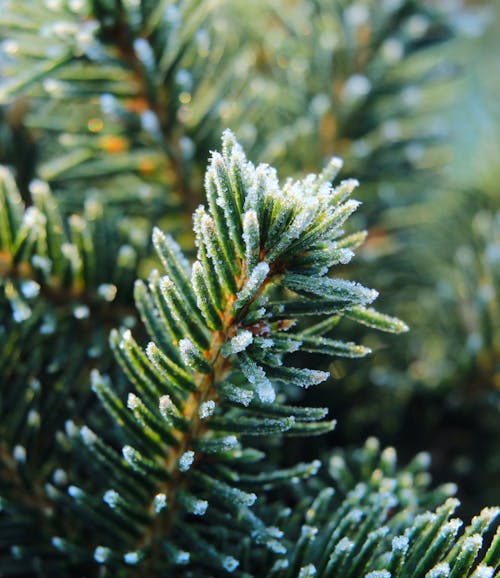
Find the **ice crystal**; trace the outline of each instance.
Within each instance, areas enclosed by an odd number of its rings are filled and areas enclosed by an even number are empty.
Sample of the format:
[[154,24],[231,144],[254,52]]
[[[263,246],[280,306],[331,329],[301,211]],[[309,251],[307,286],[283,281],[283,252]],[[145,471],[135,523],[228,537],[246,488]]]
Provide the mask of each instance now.
[[175,407],[170,396],[166,395],[162,395],[159,400],[159,409],[161,413],[167,420],[171,414],[175,412]]
[[426,578],[446,578],[449,576],[450,568],[449,563],[443,562],[438,564],[433,568],[426,574]]
[[174,559],[175,563],[178,565],[186,565],[189,563],[190,559],[190,553],[185,551],[180,551],[176,552]]
[[118,492],[112,489],[106,491],[103,497],[103,501],[111,508],[113,509],[117,507],[119,503],[120,496],[119,496]]
[[163,493],[159,493],[155,495],[154,500],[154,507],[155,513],[159,513],[167,507],[167,498],[166,494]]
[[24,446],[20,445],[16,445],[13,449],[13,458],[19,463],[25,463],[26,461],[26,450]]
[[493,567],[483,565],[479,565],[476,569],[473,575],[472,574],[472,578],[493,578],[495,570]]
[[67,474],[66,473],[63,469],[59,468],[54,471],[52,478],[55,484],[59,486],[63,486],[67,484],[68,480]]
[[106,563],[110,558],[111,556],[111,551],[108,547],[99,546],[95,548],[94,553],[94,559],[97,563],[102,564]]
[[239,565],[239,561],[234,558],[230,556],[225,556],[222,561],[223,568],[228,572],[230,573],[234,572]]
[[139,563],[141,559],[141,555],[140,553],[136,551],[131,551],[133,552],[127,552],[123,557],[124,562],[127,564],[131,565],[135,565]]
[[194,452],[190,450],[183,453],[179,460],[178,467],[181,472],[185,472],[189,470],[194,461],[195,456]]
[[212,400],[211,400],[201,403],[198,411],[200,419],[205,419],[209,417],[214,413],[216,406],[214,401]]
[[83,498],[84,494],[83,490],[76,486],[72,485],[68,487],[67,492],[70,496],[77,500]]
[[117,293],[117,289],[116,285],[108,283],[104,283],[99,285],[97,289],[97,293],[99,297],[108,302],[112,302],[115,298]]
[[260,400],[265,403],[271,403],[275,401],[276,395],[272,384],[265,374],[264,370],[251,359],[246,357],[240,360],[240,366],[242,371],[250,384],[254,385],[257,394]]
[[192,501],[191,506],[191,513],[197,516],[203,516],[206,512],[208,508],[208,502],[205,500],[196,499]]
[[80,305],[75,305],[73,309],[73,314],[76,319],[81,320],[86,319],[90,317],[90,310],[88,306],[83,304],[78,304]]
[[363,97],[369,94],[371,87],[371,83],[369,79],[365,76],[361,74],[354,74],[347,79],[344,86],[344,94],[348,100],[355,100]]
[[251,332],[247,330],[242,330],[237,333],[237,335],[231,339],[231,349],[233,354],[236,354],[240,352],[245,350],[253,341],[253,336]]
[[32,316],[32,312],[31,308],[22,301],[17,300],[15,301],[11,301],[11,304],[13,320],[17,323],[21,323],[27,320]]
[[91,446],[94,445],[97,440],[97,436],[89,427],[85,426],[83,426],[80,430],[80,435],[82,440],[87,446]]
[[27,418],[27,422],[31,427],[38,428],[41,420],[40,415],[36,410],[33,409],[28,412]]
[[64,425],[65,427],[65,431],[67,435],[69,438],[73,438],[77,436],[78,435],[80,431],[79,429],[72,420],[66,420]]
[[404,552],[406,552],[408,548],[409,542],[408,537],[404,536],[396,536],[392,541],[392,546],[393,550],[397,551],[398,550]]
[[249,299],[256,293],[263,283],[269,272],[269,264],[265,262],[260,262],[252,272],[249,278],[241,290],[237,293],[237,304],[246,302]]
[[38,283],[32,280],[27,280],[20,283],[21,292],[26,298],[31,299],[39,295],[41,287]]
[[316,567],[312,564],[308,564],[300,569],[299,573],[298,578],[311,578],[317,575],[317,571]]

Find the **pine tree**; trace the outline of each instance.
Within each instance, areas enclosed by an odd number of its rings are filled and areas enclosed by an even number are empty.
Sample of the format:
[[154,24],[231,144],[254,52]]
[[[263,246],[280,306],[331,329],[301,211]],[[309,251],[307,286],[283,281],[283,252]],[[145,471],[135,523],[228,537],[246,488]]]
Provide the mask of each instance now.
[[[0,373],[0,574],[7,576],[248,576],[492,577],[500,564],[499,509],[487,507],[462,530],[452,483],[432,490],[426,453],[399,469],[394,448],[380,449],[373,438],[358,453],[330,452],[321,463],[309,450],[295,463],[283,464],[290,437],[318,435],[334,429],[327,408],[299,405],[301,391],[328,379],[317,358],[362,358],[370,348],[342,338],[357,326],[401,334],[407,325],[370,307],[378,292],[345,279],[345,267],[366,235],[343,230],[359,204],[349,198],[358,182],[350,178],[331,185],[343,163],[335,156],[321,173],[279,182],[275,168],[250,162],[230,131],[224,132],[221,152],[209,153],[225,124],[231,124],[264,160],[275,159],[275,146],[293,144],[270,113],[285,110],[267,97],[281,94],[265,59],[279,57],[267,43],[257,60],[252,42],[260,34],[254,20],[273,30],[277,16],[291,31],[289,53],[304,50],[293,35],[294,20],[281,5],[263,13],[261,4],[245,7],[248,23],[234,27],[241,8],[202,0],[181,2],[46,1],[27,4],[8,1],[3,26],[6,81],[2,86],[1,157],[9,167],[0,172]],[[431,13],[418,2],[394,3],[381,13],[378,49],[390,54],[385,42]],[[357,102],[338,138],[356,143],[381,118],[371,97]],[[369,2],[343,6],[328,20],[346,33],[377,19]],[[362,162],[346,147],[349,168],[365,178],[384,179],[377,146]],[[301,145],[281,165],[294,172],[333,151],[331,142],[322,153]],[[411,37],[400,56],[444,38],[448,27],[434,21],[417,41]],[[366,73],[386,87],[375,49]],[[193,211],[195,249],[193,256],[188,216],[206,194],[206,204]],[[352,45],[352,55],[363,55],[366,45]],[[323,18],[329,7],[319,3],[315,15]],[[349,61],[349,51],[338,50],[339,60]],[[300,98],[293,113],[302,115]],[[299,16],[308,3],[298,3]],[[248,74],[260,79],[249,85]]]

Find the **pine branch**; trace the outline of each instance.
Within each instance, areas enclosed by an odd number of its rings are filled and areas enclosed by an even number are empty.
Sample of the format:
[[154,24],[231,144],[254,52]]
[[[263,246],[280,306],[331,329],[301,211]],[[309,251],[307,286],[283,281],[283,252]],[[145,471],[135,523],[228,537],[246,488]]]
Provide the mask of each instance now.
[[[398,469],[393,447],[380,451],[376,440],[370,438],[363,449],[350,456],[339,454],[332,456],[329,462],[329,471],[334,480],[333,486],[317,487],[311,492],[312,498],[300,497],[300,502],[283,527],[289,550],[286,556],[268,556],[267,568],[258,566],[258,575],[283,578],[326,577],[404,578],[469,577],[493,577],[500,563],[498,555],[500,508],[486,508],[465,528],[461,519],[452,517],[460,502],[450,496],[457,490],[451,483],[432,491],[428,488],[430,479],[427,471],[430,461],[428,454],[420,454],[405,468]],[[279,508],[275,503],[270,512]],[[255,560],[252,568],[255,573]]]
[[[237,91],[242,83],[236,72],[226,65],[225,40],[213,30],[213,14],[222,15],[215,3],[204,0],[193,0],[170,6],[143,1],[136,5],[123,2],[108,3],[97,0],[88,4],[53,4],[48,8],[38,0],[30,12],[16,2],[9,3],[6,17],[1,26],[4,35],[5,79],[0,91],[0,102],[13,109],[22,109],[22,122],[31,133],[39,158],[36,175],[49,183],[67,209],[79,211],[82,202],[81,191],[93,184],[106,193],[106,204],[128,209],[129,214],[143,214],[144,206],[136,201],[146,198],[152,220],[183,208],[196,205],[201,193],[200,175],[212,140],[208,135],[218,133],[220,120],[216,113],[217,104],[229,90]],[[210,84],[204,74],[220,79]]]
[[[46,183],[36,181],[30,186],[34,204],[30,207],[25,207],[8,171],[2,167],[0,177],[0,276],[7,298],[11,303],[15,319],[20,322],[31,314],[28,301],[40,295],[50,301],[56,306],[77,306],[88,309],[84,316],[90,315],[90,308],[102,308],[102,304],[108,304],[101,314],[104,318],[111,313],[112,320],[134,312],[126,306],[132,292],[132,282],[137,265],[137,250],[130,244],[126,244],[126,237],[103,218],[102,207],[97,200],[89,200],[84,218],[74,214],[65,222]],[[109,308],[110,302],[116,302],[117,307]]]
[[0,343],[0,367],[2,378],[0,413],[0,489],[3,513],[0,522],[0,550],[11,548],[13,572],[32,572],[40,555],[47,571],[54,572],[59,562],[48,557],[50,537],[56,533],[73,536],[75,530],[54,499],[54,485],[63,487],[78,468],[73,456],[68,455],[63,429],[66,421],[76,413],[84,420],[90,406],[88,384],[90,370],[97,367],[104,371],[110,367],[110,356],[106,341],[110,328],[126,319],[135,319],[135,312],[129,305],[137,264],[137,253],[113,222],[103,218],[101,206],[95,201],[87,205],[85,218],[74,215],[67,220],[63,218],[47,185],[39,180],[31,184],[34,205],[26,208],[10,174],[4,167],[0,167]]
[[[431,85],[443,76],[423,57],[425,49],[450,37],[449,22],[418,0],[386,2],[279,3],[269,33],[262,34],[262,15],[241,32],[230,30],[229,3],[216,15],[212,0],[159,1],[7,2],[1,28],[8,38],[0,47],[5,77],[0,88],[0,159],[12,166],[22,198],[7,172],[0,172],[0,575],[12,576],[187,576],[194,578],[231,574],[238,576],[408,578],[492,578],[499,563],[498,509],[486,508],[461,535],[453,512],[457,501],[443,499],[451,487],[430,491],[422,457],[400,472],[390,447],[380,455],[371,440],[350,469],[338,454],[329,461],[334,484],[316,477],[319,461],[278,469],[262,450],[276,451],[281,437],[324,434],[334,428],[325,408],[291,406],[293,386],[305,388],[327,379],[327,373],[303,367],[310,354],[354,359],[371,353],[367,346],[340,339],[339,320],[399,334],[406,324],[370,308],[377,292],[328,274],[332,268],[347,264],[364,239],[363,232],[344,237],[343,225],[358,205],[348,199],[357,182],[350,180],[329,186],[341,164],[335,158],[321,175],[279,184],[273,168],[249,163],[230,132],[224,135],[222,154],[214,153],[205,179],[209,206],[195,211],[196,261],[191,267],[172,238],[156,229],[152,239],[163,268],[135,286],[136,305],[152,342],[144,349],[131,321],[132,278],[137,276],[136,246],[151,223],[118,223],[112,212],[89,197],[82,214],[82,191],[96,184],[104,201],[126,214],[155,218],[196,204],[202,163],[222,117],[250,140],[268,134],[265,155],[296,171],[298,165],[315,166],[319,156],[344,151],[353,170],[371,184],[407,178],[438,152],[436,130],[419,132],[418,101],[436,104]],[[472,388],[492,390],[497,359],[495,221],[490,219],[487,236],[472,241],[481,258],[478,269],[462,250],[458,293],[465,315],[455,334],[473,336],[461,361],[474,377]],[[123,322],[128,327],[111,333],[110,346],[132,386],[125,402],[121,378],[109,367],[108,326]],[[263,46],[227,61],[227,34]],[[90,368],[92,387],[114,423],[112,431],[87,393]],[[398,226],[415,218],[416,211],[406,211]],[[477,350],[477,334],[489,345]],[[244,98],[231,99],[245,85]],[[60,208],[44,182],[50,182]],[[260,4],[244,14],[259,13]],[[286,99],[278,86],[286,83]]]
[[[443,67],[436,52],[433,59],[427,55],[438,45],[442,55],[443,46],[454,34],[452,22],[446,14],[422,1],[408,0],[380,5],[362,0],[354,2],[318,2],[314,6],[300,3],[293,7],[279,1],[271,3],[275,16],[283,28],[277,53],[269,51],[267,55],[272,72],[281,79],[280,86],[294,86],[293,98],[285,97],[280,90],[267,93],[273,105],[282,115],[275,115],[277,126],[268,120],[262,130],[270,132],[262,156],[282,165],[298,163],[307,168],[314,167],[319,159],[338,154],[346,158],[348,171],[356,174],[369,187],[396,181],[399,193],[413,194],[406,177],[410,170],[413,174],[428,172],[442,158],[441,145],[445,130],[433,116],[444,103],[443,89],[454,75],[453,66]],[[367,212],[384,208],[380,201],[368,205]],[[408,203],[408,196],[401,199]]]
[[[191,558],[194,568],[206,566],[232,573],[239,564],[232,554],[239,536],[277,551],[283,550],[273,530],[267,528],[249,509],[258,496],[238,487],[242,483],[271,483],[275,479],[312,475],[319,464],[301,464],[279,475],[255,477],[244,475],[245,463],[257,459],[253,452],[240,445],[247,436],[310,435],[329,431],[335,423],[323,420],[325,410],[280,405],[275,394],[285,383],[306,387],[326,380],[328,373],[282,365],[282,356],[303,347],[329,355],[363,356],[368,349],[320,337],[326,326],[307,337],[291,331],[295,322],[292,311],[300,310],[300,314],[352,316],[357,309],[363,312],[360,319],[385,330],[405,331],[403,323],[366,309],[378,294],[356,283],[325,276],[331,266],[351,260],[353,237],[342,239],[342,226],[358,204],[347,199],[357,183],[349,179],[333,189],[329,182],[341,165],[336,158],[322,175],[280,185],[274,170],[266,165],[252,166],[230,132],[224,134],[222,152],[213,154],[206,176],[208,210],[200,206],[194,216],[198,260],[190,268],[173,239],[156,230],[152,238],[166,275],[152,271],[148,285],[136,283],[136,303],[152,340],[144,353],[128,331],[110,336],[116,357],[136,390],[128,396],[128,411],[107,379],[95,373],[92,387],[121,429],[123,460],[113,457],[113,487],[103,498],[116,516],[109,523],[121,531],[125,518],[135,539],[125,541],[107,536],[108,545],[96,542],[94,559],[115,569],[133,559],[148,577]],[[214,551],[209,538],[209,524],[232,518],[233,530],[227,551]],[[109,467],[109,451],[97,434],[84,427],[80,435],[92,459]],[[91,506],[100,520],[110,509],[82,490],[71,492],[79,505]],[[141,490],[130,493],[130,476],[134,475]],[[127,512],[143,512],[140,521]],[[192,516],[201,516],[201,523],[193,524]],[[177,558],[171,552],[190,552]],[[270,294],[280,299],[269,301]]]

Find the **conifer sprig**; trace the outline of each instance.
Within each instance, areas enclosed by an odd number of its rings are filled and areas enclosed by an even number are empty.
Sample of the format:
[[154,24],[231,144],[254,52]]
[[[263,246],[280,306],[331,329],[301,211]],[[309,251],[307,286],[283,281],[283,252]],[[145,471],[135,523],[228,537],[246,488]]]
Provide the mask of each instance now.
[[67,219],[61,212],[47,183],[35,179],[30,186],[32,206],[25,206],[11,174],[5,167],[0,167],[0,283],[12,307],[14,320],[20,322],[29,316],[28,301],[41,294],[57,305],[69,305],[89,307],[112,302],[125,304],[129,300],[138,260],[138,248],[129,237],[112,222],[104,217],[102,204],[95,198],[88,196],[83,215],[72,214]]
[[[211,135],[220,131],[218,105],[229,90],[238,90],[242,83],[235,65],[226,67],[225,38],[214,30],[213,19],[215,12],[220,20],[225,16],[216,3],[206,0],[189,0],[181,3],[84,1],[74,2],[36,0],[28,6],[7,0],[0,28],[3,78],[0,87],[1,118],[6,120],[0,153],[6,156],[0,160],[16,167],[18,184],[23,186],[21,193],[28,198],[26,174],[48,181],[65,206],[77,211],[82,203],[82,190],[88,190],[90,183],[106,193],[107,204],[121,209],[126,207],[129,214],[144,214],[144,203],[136,202],[147,198],[148,216],[154,218],[197,203],[201,189],[199,178],[203,170]],[[13,144],[22,137],[29,151],[20,158],[13,149]]]
[[[340,168],[340,161],[334,158],[323,174],[280,184],[273,167],[250,164],[230,131],[224,133],[221,153],[213,153],[205,178],[208,207],[200,206],[193,215],[198,257],[191,268],[172,238],[155,229],[152,239],[165,272],[152,271],[148,283],[137,281],[135,292],[137,306],[152,340],[144,352],[128,330],[110,335],[116,357],[135,388],[124,405],[107,378],[94,373],[92,387],[120,427],[123,443],[122,458],[114,457],[112,488],[105,493],[102,505],[81,490],[71,492],[73,498],[102,518],[108,508],[109,526],[116,525],[115,533],[95,545],[94,558],[104,564],[129,563],[132,558],[153,574],[163,568],[191,560],[195,568],[207,565],[221,571],[234,571],[239,562],[231,556],[238,540],[245,538],[279,553],[284,550],[274,529],[267,527],[250,509],[258,495],[245,489],[287,478],[307,477],[316,471],[319,463],[302,464],[281,473],[262,471],[257,475],[244,471],[262,455],[241,445],[247,436],[318,434],[332,429],[335,422],[323,421],[326,411],[318,408],[299,408],[282,404],[285,385],[308,387],[328,379],[327,372],[284,365],[283,356],[303,348],[328,355],[364,356],[369,349],[323,336],[329,324],[305,335],[293,331],[297,315],[352,314],[359,310],[375,326],[393,331],[405,331],[405,324],[367,309],[378,293],[356,283],[326,276],[333,265],[351,260],[353,238],[344,238],[343,224],[360,203],[348,199],[357,182],[350,179],[333,188],[329,182]],[[84,427],[80,436],[98,465],[107,463],[109,451],[97,434]],[[231,517],[232,536],[218,551],[210,543],[210,524]],[[130,539],[117,538],[129,524]],[[130,478],[137,480],[137,487],[131,493]],[[187,552],[179,558],[171,552]]]
[[330,457],[328,467],[331,478],[322,489],[314,479],[309,485],[317,485],[309,498],[299,497],[299,504],[283,526],[285,543],[290,545],[286,555],[267,559],[268,569],[260,568],[258,576],[289,578],[315,576],[337,578],[424,578],[475,577],[492,578],[500,563],[499,551],[500,543],[500,508],[485,508],[466,525],[455,515],[460,503],[453,495],[456,491],[455,484],[445,484],[434,490],[429,489],[430,478],[427,471],[431,457],[425,453],[418,454],[405,468],[398,467],[396,451],[391,446],[381,451],[377,440],[370,438],[362,449],[349,454],[337,453]]
[[[10,548],[11,559],[6,566],[15,573],[30,572],[38,556],[44,557],[43,565],[52,572],[60,564],[47,561],[48,541],[55,532],[71,535],[72,531],[68,520],[54,500],[57,487],[65,487],[74,473],[75,461],[63,429],[75,427],[68,419],[78,413],[80,420],[87,414],[91,399],[88,384],[90,368],[110,369],[111,357],[106,341],[111,326],[135,319],[135,312],[130,306],[139,252],[127,234],[103,215],[102,206],[95,198],[89,198],[83,216],[62,214],[47,184],[38,180],[30,184],[33,205],[25,206],[11,174],[5,167],[0,167],[0,364],[2,378],[0,396],[0,551]],[[7,567],[1,562],[2,573]]]
[[[455,33],[453,20],[441,5],[411,0],[400,0],[392,2],[374,2],[370,0],[353,0],[333,3],[328,0],[290,5],[286,0],[271,0],[270,5],[283,29],[277,28],[274,21],[269,34],[280,38],[278,51],[269,50],[269,64],[280,81],[274,92],[268,90],[264,95],[282,115],[275,126],[268,118],[261,130],[270,132],[261,156],[281,166],[317,166],[318,159],[326,158],[333,153],[342,155],[346,160],[346,169],[357,176],[369,193],[376,187],[397,183],[400,199],[407,203],[408,195],[414,195],[414,184],[407,179],[408,171],[422,176],[442,160],[441,148],[446,130],[443,122],[433,118],[444,105],[443,90],[457,72],[451,58],[443,65],[442,52]],[[385,208],[382,194],[375,204],[368,193],[365,216]],[[434,48],[437,52],[434,58],[428,56]],[[292,99],[289,95],[290,86],[294,87]]]

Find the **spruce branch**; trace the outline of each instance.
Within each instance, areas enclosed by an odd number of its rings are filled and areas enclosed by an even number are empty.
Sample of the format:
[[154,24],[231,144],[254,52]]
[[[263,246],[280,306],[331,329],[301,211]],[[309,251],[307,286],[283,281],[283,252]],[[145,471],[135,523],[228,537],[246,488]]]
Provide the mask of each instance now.
[[33,206],[25,207],[12,176],[5,167],[0,167],[0,284],[13,309],[15,319],[20,322],[30,315],[29,300],[41,296],[61,309],[79,307],[89,309],[85,316],[90,315],[91,310],[99,310],[99,316],[111,320],[134,314],[133,310],[127,307],[132,291],[132,282],[137,266],[139,248],[134,248],[125,235],[103,217],[101,204],[96,200],[89,200],[84,216],[71,215],[68,220],[64,219],[47,184],[38,180],[30,184]]
[[[441,148],[446,130],[433,117],[445,103],[442,87],[450,85],[457,67],[436,64],[440,59],[426,56],[437,46],[442,51],[455,33],[452,18],[437,6],[421,1],[407,0],[379,5],[367,0],[334,4],[321,0],[313,6],[303,2],[291,7],[285,2],[275,0],[270,4],[276,19],[282,26],[279,54],[269,51],[268,57],[274,73],[283,79],[279,85],[295,87],[294,99],[284,98],[279,88],[268,96],[281,113],[294,120],[274,127],[270,121],[261,129],[270,133],[262,153],[263,157],[286,166],[290,158],[290,150],[294,151],[293,162],[306,167],[315,167],[318,160],[338,153],[346,159],[348,171],[355,173],[369,190],[371,185],[398,182],[399,191],[407,190],[406,174],[425,174],[442,159]],[[369,214],[373,208],[369,204],[365,212]],[[380,211],[380,201],[374,209]]]
[[[7,18],[0,24],[0,30],[7,39],[2,48],[5,58],[5,78],[0,87],[0,103],[9,111],[22,110],[22,121],[35,144],[37,165],[35,176],[49,182],[66,208],[79,211],[82,203],[82,192],[92,183],[106,193],[107,204],[120,208],[127,207],[129,214],[143,214],[136,199],[148,198],[148,212],[155,219],[188,206],[189,212],[199,200],[201,189],[200,177],[210,142],[209,134],[218,133],[220,119],[215,113],[218,101],[230,90],[236,90],[242,82],[227,64],[223,39],[214,32],[212,19],[216,13],[221,16],[217,2],[198,0],[168,5],[145,2],[134,5],[124,2],[53,3],[47,8],[42,0],[35,0],[32,12],[15,2],[8,2]],[[205,74],[221,79],[209,86]],[[6,149],[6,159],[18,165]],[[20,184],[26,176],[18,173],[16,178]],[[127,194],[122,193],[125,179]]]
[[[185,134],[171,120],[172,85],[161,83],[162,79],[171,77],[172,71],[167,70],[160,74],[157,49],[159,43],[157,26],[152,23],[157,19],[153,9],[151,14],[142,14],[143,23],[139,28],[132,26],[130,19],[138,16],[130,12],[123,4],[119,3],[115,12],[110,14],[101,2],[97,1],[94,4],[94,13],[102,23],[102,38],[108,46],[116,45],[120,60],[133,70],[133,84],[137,86],[136,98],[144,103],[144,108],[158,120],[161,144],[167,165],[165,171],[171,184],[172,193],[188,204],[197,196],[190,188],[186,174],[179,141]],[[202,6],[198,10],[206,15],[207,8]],[[112,17],[112,25],[106,23],[106,18]]]
[[[222,152],[213,154],[206,177],[207,205],[195,211],[196,261],[190,265],[172,238],[155,228],[152,241],[162,266],[132,290],[139,236],[161,215],[164,228],[198,201],[203,164],[222,117],[251,142],[269,142],[261,157],[276,160],[294,173],[298,166],[316,167],[319,156],[340,152],[363,183],[387,184],[378,191],[383,204],[394,179],[414,184],[408,176],[440,156],[426,154],[439,137],[438,126],[420,132],[419,106],[441,102],[430,86],[444,69],[419,58],[426,48],[449,38],[450,24],[424,0],[315,2],[269,1],[277,7],[270,32],[262,34],[262,14],[235,32],[228,25],[231,2],[215,15],[218,0],[31,0],[6,0],[2,11],[0,54],[0,161],[13,167],[18,190],[7,172],[0,173],[0,576],[181,576],[199,578],[231,574],[238,577],[493,578],[500,564],[499,509],[487,508],[466,527],[455,516],[451,485],[431,491],[425,455],[400,470],[392,447],[380,453],[373,439],[351,461],[339,452],[330,458],[328,480],[317,460],[276,470],[281,437],[323,434],[335,427],[324,407],[296,407],[297,391],[327,380],[328,374],[306,366],[308,354],[356,358],[370,354],[368,346],[342,340],[341,320],[395,333],[406,331],[406,324],[371,308],[377,292],[329,273],[348,263],[366,234],[344,235],[344,225],[358,205],[349,199],[357,181],[329,185],[342,164],[334,158],[322,174],[280,183],[272,167],[251,165],[230,133],[224,134]],[[456,253],[460,268],[457,297],[465,316],[448,351],[460,351],[461,383],[466,393],[494,388],[497,360],[498,219],[491,214],[482,225],[477,271],[468,249]],[[111,348],[130,385],[128,397],[110,362]],[[391,211],[395,226],[415,220],[415,210]],[[106,207],[89,197],[82,212],[82,192],[95,184]],[[146,347],[132,319],[138,310],[151,340]],[[227,59],[227,37],[237,38],[238,57]],[[112,419],[113,429],[89,392],[88,383]],[[260,2],[238,15],[265,12]],[[107,347],[108,328],[123,323],[125,327],[112,333]],[[279,37],[279,20],[289,37]],[[245,84],[244,94],[231,98]]]
[[[352,237],[344,240],[343,224],[359,204],[347,199],[357,183],[350,179],[333,188],[328,181],[341,166],[336,158],[319,177],[312,174],[302,180],[279,183],[275,170],[268,166],[250,164],[231,132],[224,132],[221,153],[213,152],[205,179],[208,207],[199,206],[193,217],[198,257],[191,268],[173,239],[156,229],[152,239],[165,273],[152,272],[147,285],[138,280],[135,291],[137,307],[152,340],[144,352],[128,330],[111,334],[111,343],[117,359],[136,390],[128,396],[127,409],[106,377],[94,373],[92,387],[119,426],[123,440],[123,461],[116,461],[114,500],[103,499],[122,520],[128,510],[143,511],[147,521],[129,517],[131,532],[140,538],[119,545],[96,543],[98,563],[114,565],[133,556],[149,577],[175,564],[171,552],[188,552],[194,568],[205,566],[232,573],[239,563],[232,555],[237,535],[278,552],[284,548],[271,530],[250,509],[258,496],[239,487],[267,484],[292,477],[309,476],[317,470],[318,463],[302,464],[281,473],[245,475],[246,464],[263,458],[241,444],[249,436],[288,435],[313,435],[332,430],[334,422],[323,420],[326,410],[283,405],[276,397],[286,383],[306,388],[326,380],[328,373],[284,365],[282,357],[302,348],[340,356],[361,357],[370,351],[364,347],[323,337],[334,324],[324,324],[308,337],[294,332],[294,314],[348,316],[358,307],[375,327],[404,332],[405,324],[366,309],[378,294],[356,283],[326,276],[332,266],[352,259]],[[210,521],[227,519],[232,516],[233,534],[227,552],[214,550],[208,537]],[[97,434],[82,429],[81,440],[98,462],[106,462],[108,452]],[[133,496],[124,481],[133,473],[141,487],[140,496]],[[87,504],[86,494],[76,493],[76,502]],[[102,513],[106,506],[93,501],[93,507]],[[192,524],[191,516],[200,517],[200,524]],[[102,548],[110,555],[103,561]]]
[[102,208],[97,202],[89,203],[84,217],[74,215],[65,220],[46,183],[37,180],[31,183],[33,205],[26,208],[8,169],[0,166],[0,363],[2,378],[0,413],[0,488],[4,512],[0,521],[1,549],[7,544],[14,552],[12,563],[17,572],[32,570],[38,556],[42,556],[47,571],[54,571],[59,562],[45,558],[50,549],[50,537],[59,532],[70,538],[75,532],[56,499],[58,486],[63,488],[76,468],[74,456],[68,456],[63,428],[66,420],[76,412],[83,418],[89,407],[88,375],[92,368],[109,369],[111,360],[106,341],[110,328],[125,319],[135,319],[135,311],[128,306],[132,293],[132,282],[136,274],[137,252],[116,225],[102,217]]
[[[430,456],[425,453],[418,454],[406,467],[398,467],[396,451],[391,447],[381,450],[377,439],[369,438],[363,448],[352,452],[337,452],[328,459],[328,476],[323,475],[320,484],[316,478],[309,482],[309,495],[305,499],[303,488],[299,497],[299,502],[283,527],[288,550],[285,556],[268,555],[254,561],[252,568],[259,576],[287,578],[299,578],[304,576],[386,578],[476,577],[481,576],[492,578],[500,564],[498,556],[500,508],[485,508],[466,526],[461,519],[454,517],[460,504],[453,496],[456,491],[455,484],[446,484],[431,490],[428,471]],[[270,515],[280,508],[280,504],[273,504]]]

